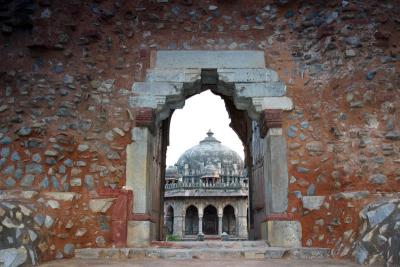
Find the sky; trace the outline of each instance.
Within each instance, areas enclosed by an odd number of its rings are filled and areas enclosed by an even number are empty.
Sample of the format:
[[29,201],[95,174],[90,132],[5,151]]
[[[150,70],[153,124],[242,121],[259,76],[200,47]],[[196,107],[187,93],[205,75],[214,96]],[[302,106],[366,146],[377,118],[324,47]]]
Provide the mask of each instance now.
[[167,150],[167,159],[166,157],[167,166],[174,165],[183,153],[190,148],[196,145],[205,138],[209,128],[213,132],[215,138],[222,142],[222,144],[236,151],[243,160],[244,156],[243,146],[240,140],[234,131],[229,126],[230,120],[223,101],[219,96],[215,95],[209,90],[185,100],[185,106],[181,109],[175,110],[172,117],[170,127],[170,141]]

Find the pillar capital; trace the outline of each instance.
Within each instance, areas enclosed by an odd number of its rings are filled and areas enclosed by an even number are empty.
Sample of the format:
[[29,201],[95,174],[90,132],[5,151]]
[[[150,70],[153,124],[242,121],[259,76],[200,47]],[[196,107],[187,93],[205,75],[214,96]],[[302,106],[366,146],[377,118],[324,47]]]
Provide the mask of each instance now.
[[155,113],[154,109],[145,107],[140,107],[142,108],[136,108],[136,115],[135,120],[137,128],[138,127],[146,127],[151,128],[154,126],[155,120]]
[[262,138],[264,138],[270,128],[281,128],[282,126],[282,109],[265,109],[261,112],[260,121],[260,134]]

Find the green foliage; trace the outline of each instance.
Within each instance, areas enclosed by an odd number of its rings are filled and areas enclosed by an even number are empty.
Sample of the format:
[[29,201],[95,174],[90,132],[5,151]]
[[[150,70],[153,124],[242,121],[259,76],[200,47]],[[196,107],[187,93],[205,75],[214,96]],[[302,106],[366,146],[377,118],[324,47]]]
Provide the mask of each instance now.
[[180,237],[179,237],[175,235],[167,235],[166,240],[167,241],[180,241],[181,240]]

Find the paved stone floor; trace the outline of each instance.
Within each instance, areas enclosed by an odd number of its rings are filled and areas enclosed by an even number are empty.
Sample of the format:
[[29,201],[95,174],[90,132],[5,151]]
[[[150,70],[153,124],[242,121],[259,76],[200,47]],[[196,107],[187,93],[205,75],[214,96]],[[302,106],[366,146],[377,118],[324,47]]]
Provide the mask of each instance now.
[[71,259],[69,260],[62,260],[49,262],[39,266],[44,267],[72,267],[76,266],[83,267],[93,267],[91,266],[102,267],[110,266],[119,267],[184,267],[188,266],[195,267],[208,267],[210,266],[221,267],[286,267],[360,267],[355,263],[348,261],[328,259],[320,260],[292,260],[280,259],[274,260],[270,259],[266,260],[247,260],[243,259],[227,260],[177,260],[155,259],[129,259],[125,260],[93,259]]

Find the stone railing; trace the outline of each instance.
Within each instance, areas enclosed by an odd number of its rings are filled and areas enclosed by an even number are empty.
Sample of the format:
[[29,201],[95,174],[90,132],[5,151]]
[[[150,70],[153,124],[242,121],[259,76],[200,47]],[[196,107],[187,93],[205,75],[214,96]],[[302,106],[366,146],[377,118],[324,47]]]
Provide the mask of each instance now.
[[196,189],[202,189],[213,190],[213,189],[217,190],[226,189],[230,190],[235,189],[233,190],[243,189],[248,190],[248,184],[241,181],[239,182],[232,182],[230,183],[226,182],[209,183],[199,182],[195,183],[187,182],[182,182],[166,184],[165,186],[165,190],[170,190],[183,189],[187,190]]

